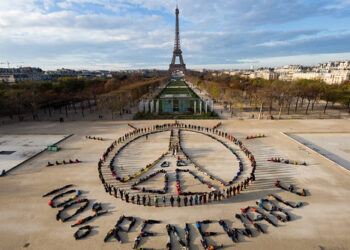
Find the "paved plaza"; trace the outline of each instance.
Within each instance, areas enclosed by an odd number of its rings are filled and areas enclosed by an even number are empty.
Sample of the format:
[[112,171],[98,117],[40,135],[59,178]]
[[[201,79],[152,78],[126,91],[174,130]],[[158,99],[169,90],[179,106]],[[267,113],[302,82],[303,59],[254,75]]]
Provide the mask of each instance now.
[[[127,191],[132,195],[145,195],[141,190],[132,189],[133,183],[160,170],[164,170],[168,176],[167,204],[164,208],[160,199],[160,207],[132,204],[108,194],[101,182],[97,165],[102,156],[115,140],[134,130],[125,122],[59,122],[23,123],[0,127],[2,138],[16,138],[17,142],[10,148],[10,142],[1,144],[1,150],[17,152],[27,144],[39,145],[38,150],[63,139],[67,135],[73,135],[59,143],[60,152],[44,152],[22,164],[0,179],[0,249],[57,249],[132,249],[136,237],[140,234],[143,220],[160,220],[160,223],[148,225],[146,231],[153,232],[155,236],[143,237],[138,246],[143,248],[165,249],[168,241],[167,224],[175,225],[181,238],[185,239],[185,223],[189,225],[191,236],[189,249],[203,249],[200,241],[202,237],[196,227],[197,221],[212,220],[212,223],[202,225],[202,231],[217,232],[215,236],[205,237],[210,245],[222,245],[227,249],[328,249],[348,249],[350,245],[349,235],[350,191],[348,186],[350,174],[346,164],[350,162],[348,141],[350,130],[350,120],[310,120],[278,121],[235,120],[223,122],[217,129],[238,138],[256,159],[255,181],[237,195],[200,205],[171,207],[168,200],[170,196],[178,197],[176,169],[191,170],[202,180],[210,184],[210,188],[185,171],[178,173],[182,192],[205,193],[214,189],[224,191],[229,187],[222,185],[218,180],[228,183],[239,173],[239,159],[243,165],[243,171],[234,183],[239,183],[251,175],[252,165],[245,152],[229,139],[215,133],[179,127],[157,131],[148,135],[140,133],[116,145],[103,163],[101,170],[106,183]],[[223,219],[229,228],[242,230],[246,227],[234,214],[243,214],[241,208],[257,207],[256,200],[269,198],[269,193],[293,204],[301,201],[304,205],[297,208],[278,203],[291,217],[291,221],[282,222],[273,217],[276,227],[264,220],[258,222],[266,234],[259,233],[250,222],[246,220],[246,226],[252,230],[253,237],[239,236],[239,243],[233,242],[218,222]],[[87,198],[90,202],[87,209],[67,222],[56,221],[57,208],[52,208],[47,204],[53,196],[42,198],[45,193],[68,184],[74,184],[73,190],[81,190],[81,199]],[[77,221],[92,214],[91,207],[93,202],[101,202],[103,209],[109,212],[86,223],[93,227],[92,232],[83,240],[75,240],[73,235],[79,227],[70,227]],[[104,243],[105,236],[115,225],[121,215],[134,217],[137,221],[129,232],[120,232],[121,244],[113,237]],[[140,188],[160,190],[165,186],[163,173],[135,186]],[[167,152],[163,158],[143,174],[128,182],[120,182],[111,174],[110,163],[120,178],[129,178]],[[135,128],[148,128],[158,124],[175,124],[171,121],[129,121]],[[297,190],[306,189],[308,196],[300,196],[277,187],[273,184],[278,179],[286,188],[292,183]],[[211,128],[219,122],[210,120],[198,121],[178,121],[179,123]],[[81,163],[46,167],[47,162],[79,159]],[[310,143],[342,159],[344,161],[327,160]],[[289,159],[298,163],[306,162],[307,166],[270,162],[271,158]],[[183,151],[173,154],[171,146],[180,143]],[[180,249],[180,245],[173,234],[171,242],[174,249]],[[0,155],[0,164],[11,160],[11,155]],[[64,212],[64,216],[72,215],[79,205]],[[246,140],[247,136],[263,134],[266,137]],[[187,166],[175,166],[179,157],[184,160]],[[103,138],[103,140],[86,139],[86,135]],[[159,165],[168,160],[169,166],[163,168]],[[250,218],[256,218],[257,214],[249,211]],[[300,138],[310,142],[306,146],[302,144]],[[114,161],[110,162],[111,158],[121,149]],[[204,172],[199,171],[193,165],[199,165]],[[44,137],[36,136],[43,132],[48,133]],[[134,139],[131,143],[122,148],[125,144]],[[145,193],[153,197],[155,193]],[[65,201],[68,196],[58,200]]]
[[8,171],[15,167],[26,160],[45,150],[49,146],[54,144],[67,137],[63,135],[49,135],[35,134],[33,135],[4,135],[0,136],[0,171],[4,170]]
[[350,133],[310,133],[308,134],[291,134],[290,136],[301,143],[313,150],[319,153],[332,161],[349,170],[350,170]]

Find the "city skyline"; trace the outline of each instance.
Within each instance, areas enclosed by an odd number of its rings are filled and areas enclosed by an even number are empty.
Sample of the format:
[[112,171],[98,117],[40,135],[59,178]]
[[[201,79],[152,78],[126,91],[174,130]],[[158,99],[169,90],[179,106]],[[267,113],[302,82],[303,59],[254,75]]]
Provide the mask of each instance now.
[[[0,67],[7,67],[7,61],[13,67],[20,66],[37,66],[46,70],[59,68],[116,70],[123,69],[152,68],[166,69],[172,56],[174,33],[174,17],[175,1],[145,0],[66,0],[62,1],[46,0],[41,1],[31,0],[18,0],[14,1],[2,0],[0,6]],[[219,0],[214,2],[205,0],[193,2],[186,0],[179,2],[180,14],[181,39],[183,54],[189,68],[203,68],[218,69],[260,67],[274,67],[289,64],[313,65],[327,61],[344,60],[350,59],[350,50],[348,43],[350,36],[349,24],[350,0],[318,1],[311,0],[287,1],[234,1],[230,2]]]

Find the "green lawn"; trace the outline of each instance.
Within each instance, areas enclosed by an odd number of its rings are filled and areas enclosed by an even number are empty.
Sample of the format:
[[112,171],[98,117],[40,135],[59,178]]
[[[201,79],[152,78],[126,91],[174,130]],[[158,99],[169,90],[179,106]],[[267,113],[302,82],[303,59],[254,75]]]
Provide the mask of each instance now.
[[162,92],[162,94],[187,94],[191,95],[190,90],[189,88],[175,88],[177,89],[171,88],[165,88]]
[[[189,88],[187,84],[184,82],[171,82],[173,83],[169,83],[166,88],[163,89],[159,95],[155,98],[159,98],[161,95],[166,94],[174,94],[172,95],[181,94],[188,94],[193,98],[199,98],[194,92],[191,88]],[[187,88],[167,88],[169,86],[173,87],[178,86],[187,86]]]
[[156,114],[146,113],[148,114],[142,113],[138,113],[134,116],[134,120],[152,120],[171,119],[219,119],[219,116],[214,112],[208,112],[210,113],[194,114]]
[[175,87],[186,86],[188,85],[184,82],[171,82],[166,86],[169,87]]

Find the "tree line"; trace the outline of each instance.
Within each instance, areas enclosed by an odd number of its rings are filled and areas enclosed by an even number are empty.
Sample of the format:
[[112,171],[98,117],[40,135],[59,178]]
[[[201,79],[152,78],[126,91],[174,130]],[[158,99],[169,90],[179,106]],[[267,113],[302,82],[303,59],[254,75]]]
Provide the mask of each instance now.
[[304,113],[307,114],[314,109],[316,103],[324,100],[323,112],[325,115],[330,104],[340,103],[350,114],[350,82],[347,81],[342,84],[329,85],[320,80],[314,80],[302,79],[291,82],[279,80],[271,81],[259,78],[253,79],[249,79],[238,75],[232,76],[223,74],[215,76],[208,73],[205,74],[188,76],[199,88],[207,91],[214,99],[222,101],[230,105],[231,108],[234,103],[246,103],[252,110],[257,108],[260,110],[259,117],[263,110],[267,109],[270,115],[274,106],[279,108],[279,117],[284,109],[288,115],[292,112],[299,112],[300,107],[305,107]]
[[162,73],[154,73],[150,75],[136,74],[117,74],[111,79],[84,79],[73,77],[68,77],[60,78],[56,81],[34,82],[29,81],[10,84],[0,82],[0,116],[18,117],[21,120],[24,115],[31,114],[34,119],[38,119],[38,113],[43,112],[51,116],[54,109],[58,109],[68,117],[69,111],[72,108],[76,113],[79,108],[83,117],[86,109],[92,109],[93,105],[102,111],[109,111],[113,112],[122,110],[127,106],[133,105],[140,97],[156,88],[159,84],[164,82],[165,77]]

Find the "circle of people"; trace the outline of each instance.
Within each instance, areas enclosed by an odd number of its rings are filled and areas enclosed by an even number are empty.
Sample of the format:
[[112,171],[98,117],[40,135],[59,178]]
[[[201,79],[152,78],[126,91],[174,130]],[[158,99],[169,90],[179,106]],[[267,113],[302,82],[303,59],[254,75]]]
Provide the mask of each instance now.
[[[245,146],[242,142],[229,133],[201,126],[179,123],[176,120],[175,123],[170,123],[144,128],[133,129],[133,131],[125,134],[113,142],[102,155],[98,163],[98,167],[99,177],[107,193],[128,203],[133,203],[138,205],[159,207],[172,206],[189,206],[207,204],[205,203],[220,201],[237,195],[244,190],[255,181],[256,162],[254,156]],[[163,153],[159,158],[136,173],[127,177],[123,177],[119,176],[113,165],[114,160],[129,144],[142,137],[147,137],[152,134],[167,131],[173,131],[174,128],[179,128],[178,141],[178,146],[188,160],[193,164],[196,169],[207,176],[212,180],[219,182],[226,189],[220,190],[216,190],[211,184],[206,182],[189,170],[181,170],[177,169],[176,173],[177,177],[177,189],[178,197],[172,195],[169,197],[156,195],[164,195],[168,189],[168,176],[165,170],[160,170],[138,180],[131,185],[131,190],[138,190],[143,192],[155,194],[154,196],[146,195],[134,194],[124,189],[109,183],[105,180],[102,169],[114,149],[121,145],[110,159],[107,166],[110,170],[112,175],[115,180],[124,183],[128,182],[142,175],[147,172],[159,162],[169,153],[167,152]],[[232,181],[226,183],[218,178],[206,172],[185,153],[181,145],[181,129],[187,130],[204,134],[216,140],[221,143],[227,148],[238,158],[239,164],[239,171]],[[180,182],[178,178],[178,173],[182,171],[190,173],[196,179],[207,185],[212,190],[209,192],[200,192],[196,193],[188,192],[182,192]],[[239,183],[235,185],[233,184],[241,174],[243,170],[243,163],[236,152],[223,142],[213,135],[227,139],[239,147],[249,161],[251,166],[250,176],[245,178]],[[136,187],[141,183],[161,173],[164,173],[164,188],[160,190],[152,190]]]

